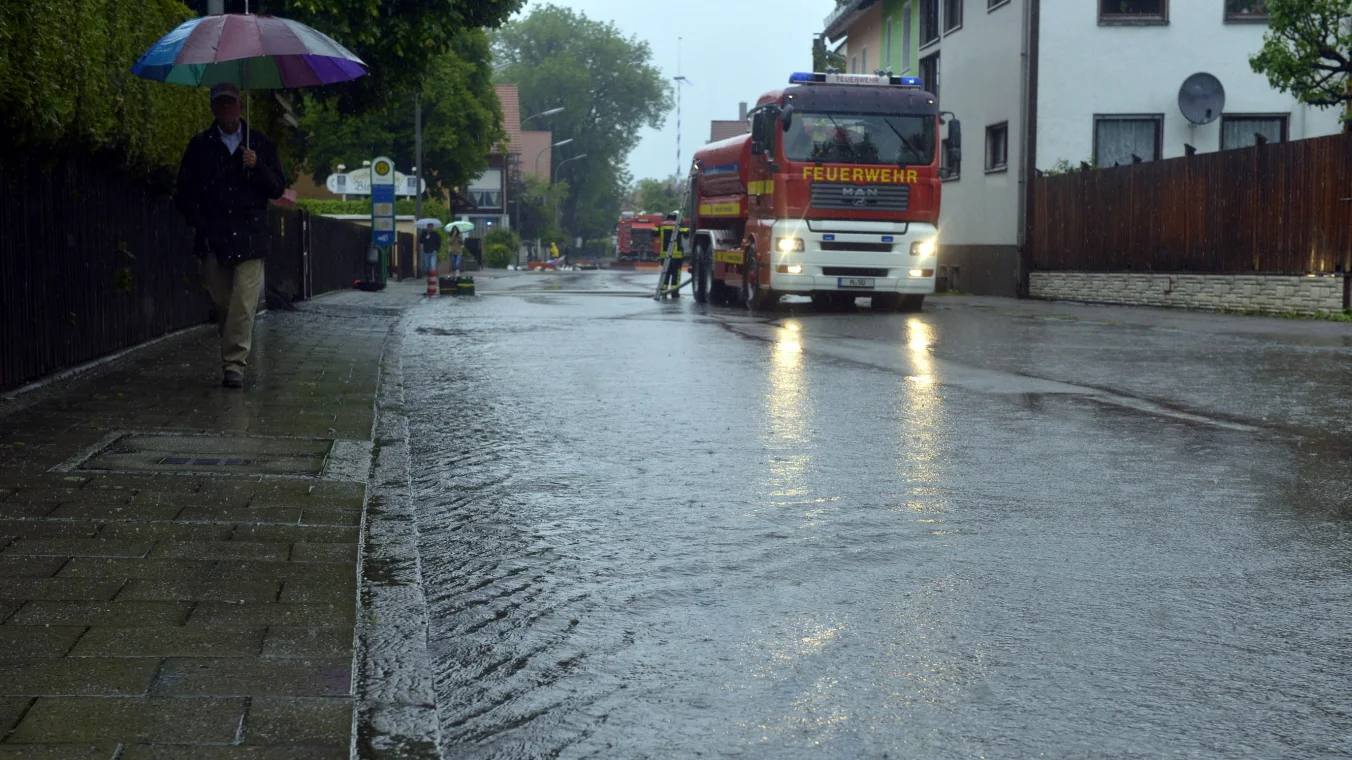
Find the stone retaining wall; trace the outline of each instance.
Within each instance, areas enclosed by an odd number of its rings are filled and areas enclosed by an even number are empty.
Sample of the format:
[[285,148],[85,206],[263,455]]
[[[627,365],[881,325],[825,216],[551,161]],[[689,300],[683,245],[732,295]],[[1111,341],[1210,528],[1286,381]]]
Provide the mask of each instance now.
[[1127,273],[1031,272],[1029,283],[1029,296],[1040,299],[1214,310],[1248,311],[1253,310],[1277,313],[1293,312],[1304,315],[1341,312],[1343,308],[1343,277],[1325,277],[1250,275],[1176,275]]

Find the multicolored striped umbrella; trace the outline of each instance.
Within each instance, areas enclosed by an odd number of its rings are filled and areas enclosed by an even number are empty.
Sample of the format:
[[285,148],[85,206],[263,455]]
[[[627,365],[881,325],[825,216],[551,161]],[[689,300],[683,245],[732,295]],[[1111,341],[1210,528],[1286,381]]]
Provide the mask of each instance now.
[[243,88],[277,89],[317,86],[356,79],[367,73],[366,66],[357,56],[329,37],[299,22],[271,16],[248,14],[223,14],[195,18],[185,22],[157,42],[130,69],[138,77],[156,81],[206,87],[223,82],[231,82]]

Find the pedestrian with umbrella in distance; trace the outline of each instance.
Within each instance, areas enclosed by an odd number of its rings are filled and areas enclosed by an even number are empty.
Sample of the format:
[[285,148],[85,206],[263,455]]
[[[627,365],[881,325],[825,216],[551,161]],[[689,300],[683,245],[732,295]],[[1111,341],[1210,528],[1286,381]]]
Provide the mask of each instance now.
[[175,204],[195,229],[194,253],[201,259],[204,282],[217,310],[224,388],[242,389],[266,255],[271,238],[267,205],[285,192],[286,179],[273,143],[241,118],[241,86],[245,87],[243,110],[248,112],[248,88],[283,89],[307,87],[351,80],[366,74],[365,64],[340,44],[308,26],[286,19],[246,13],[213,15],[188,20],[159,40],[130,69],[142,79],[209,88],[213,124],[191,140],[181,162]]

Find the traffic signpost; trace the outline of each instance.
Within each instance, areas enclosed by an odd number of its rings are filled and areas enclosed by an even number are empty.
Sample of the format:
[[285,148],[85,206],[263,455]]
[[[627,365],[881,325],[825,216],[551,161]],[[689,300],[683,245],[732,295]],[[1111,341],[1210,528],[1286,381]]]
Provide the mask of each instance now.
[[385,284],[388,267],[389,250],[396,243],[395,206],[396,174],[393,161],[381,155],[372,161],[370,174],[372,249],[380,269],[372,279]]

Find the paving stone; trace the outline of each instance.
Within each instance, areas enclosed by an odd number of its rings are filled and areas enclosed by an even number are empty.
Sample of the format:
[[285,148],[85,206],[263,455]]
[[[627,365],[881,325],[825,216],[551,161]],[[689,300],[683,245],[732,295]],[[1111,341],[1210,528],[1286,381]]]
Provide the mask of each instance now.
[[51,502],[26,502],[10,503],[0,502],[0,518],[12,519],[17,518],[39,518],[47,516],[57,508],[57,503]]
[[312,627],[274,626],[268,628],[263,645],[263,656],[279,658],[310,657],[350,657],[353,649],[353,630],[345,627]]
[[102,490],[87,490],[82,488],[50,487],[21,488],[6,498],[6,502],[36,502],[102,504],[130,503],[134,495],[129,492],[122,492]]
[[352,625],[355,617],[354,605],[312,604],[231,604],[220,602],[201,602],[196,604],[187,622],[189,627],[202,627],[276,625],[330,626],[339,625]]
[[240,524],[256,523],[279,524],[294,524],[300,521],[302,509],[295,507],[274,507],[270,508],[258,507],[226,508],[200,507],[185,507],[178,516],[179,521],[226,522]]
[[12,555],[40,555],[74,557],[144,557],[151,549],[154,543],[146,541],[91,539],[50,539],[20,538],[5,548],[4,553]]
[[99,535],[104,538],[138,540],[148,540],[168,542],[223,542],[230,539],[234,526],[227,524],[189,524],[173,522],[150,523],[146,522],[113,522],[105,525]]
[[48,601],[29,601],[4,623],[8,625],[63,625],[86,626],[109,625],[119,626],[140,625],[181,625],[193,607],[192,603],[176,602],[119,601],[109,602]]
[[90,478],[83,488],[87,489],[133,490],[137,492],[153,492],[192,493],[201,490],[204,482],[200,479],[181,476],[163,475],[153,476],[121,475],[97,475]]
[[92,538],[99,532],[100,525],[96,522],[37,519],[0,519],[0,534],[14,536],[20,538],[43,539],[69,539]]
[[113,599],[118,593],[124,583],[121,579],[113,580],[104,580],[89,578],[11,578],[3,581],[3,593],[8,597],[15,600],[36,600],[105,601]]
[[0,555],[0,578],[43,577],[49,577],[56,574],[67,562],[69,558],[61,557],[37,556],[20,556]]
[[288,543],[298,542],[321,543],[346,543],[355,544],[358,539],[358,529],[351,527],[311,525],[241,525],[235,529],[234,540],[243,541],[283,542]]
[[0,759],[7,760],[111,760],[118,757],[119,744],[92,745],[81,743],[73,744],[0,744]]
[[347,509],[323,507],[306,507],[300,518],[301,524],[314,525],[331,525],[356,527],[361,525],[362,509]]
[[188,580],[207,577],[217,565],[215,561],[169,560],[114,558],[77,557],[69,560],[58,573],[57,577],[115,578],[132,579],[143,578]]
[[210,696],[219,697],[242,696],[299,696],[328,697],[349,695],[351,686],[351,658],[311,659],[173,658],[164,662],[149,693],[158,696]]
[[160,665],[159,659],[95,658],[79,658],[61,657],[48,659],[0,660],[0,696],[132,696],[145,694]]
[[246,580],[287,582],[302,581],[325,582],[336,579],[356,579],[356,564],[279,562],[242,562],[220,561],[212,577],[224,580]]
[[9,622],[9,618],[21,607],[27,602],[11,600],[0,599],[0,623]]
[[[70,653],[71,657],[257,657],[263,648],[266,629],[262,627],[242,628],[190,628],[178,626],[137,627],[96,626],[89,629]],[[9,627],[0,626],[0,632]]]
[[345,602],[356,602],[356,580],[334,579],[330,582],[299,581],[284,584],[278,601],[289,603],[317,602],[339,604]]
[[303,698],[263,696],[253,698],[245,720],[244,743],[249,744],[348,747],[350,742],[353,704],[351,698]]
[[38,699],[7,739],[7,743],[60,742],[185,743],[230,743],[235,741],[245,709],[245,699],[44,697]]
[[274,582],[217,581],[211,580],[189,579],[185,580],[135,580],[128,582],[118,595],[117,600],[176,601],[277,602],[281,584]]
[[49,626],[5,625],[0,627],[0,658],[43,658],[64,656],[88,629],[82,626]]
[[358,548],[356,544],[311,543],[298,543],[293,545],[290,557],[292,562],[307,563],[332,563],[355,564],[357,558]]
[[[208,746],[197,745],[191,748],[191,760],[349,760],[350,748],[322,747]],[[168,745],[130,745],[126,749],[120,760],[184,760],[184,747]]]
[[151,558],[166,559],[217,559],[226,560],[235,559],[265,561],[285,561],[290,553],[290,544],[280,543],[230,541],[181,542],[169,541],[158,544]]
[[32,698],[24,697],[0,697],[0,736],[2,736],[12,728],[17,723],[32,702]]
[[184,508],[177,503],[161,504],[145,504],[139,503],[106,505],[99,504],[64,503],[58,506],[47,516],[51,518],[108,521],[151,520],[173,520]]

